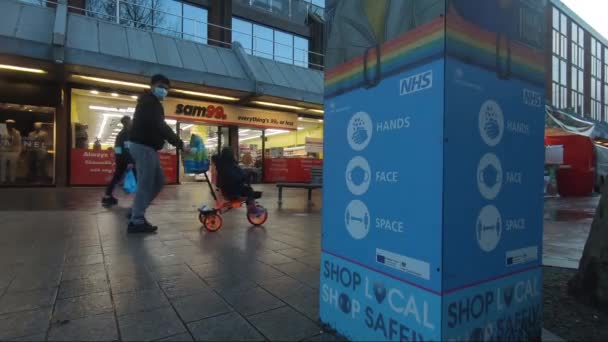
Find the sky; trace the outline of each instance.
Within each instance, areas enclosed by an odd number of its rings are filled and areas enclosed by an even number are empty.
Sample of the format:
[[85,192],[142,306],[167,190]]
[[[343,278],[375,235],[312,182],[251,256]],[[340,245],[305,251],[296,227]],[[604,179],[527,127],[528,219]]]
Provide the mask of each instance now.
[[596,29],[604,38],[608,39],[608,0],[561,0],[565,4],[590,25]]

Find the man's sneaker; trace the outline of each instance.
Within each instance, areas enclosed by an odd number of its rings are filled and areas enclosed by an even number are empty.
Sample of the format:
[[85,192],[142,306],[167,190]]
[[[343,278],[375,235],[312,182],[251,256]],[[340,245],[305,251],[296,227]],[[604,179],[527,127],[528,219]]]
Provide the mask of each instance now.
[[146,221],[143,221],[145,222],[139,224],[129,223],[128,228],[128,233],[153,233],[157,231],[158,227],[152,225]]
[[104,196],[102,199],[102,205],[107,206],[113,206],[118,204],[118,200],[115,197],[111,196]]

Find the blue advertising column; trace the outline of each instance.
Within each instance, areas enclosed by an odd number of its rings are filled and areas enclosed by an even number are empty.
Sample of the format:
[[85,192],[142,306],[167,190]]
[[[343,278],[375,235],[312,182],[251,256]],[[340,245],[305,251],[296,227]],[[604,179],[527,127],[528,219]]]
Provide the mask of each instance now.
[[326,59],[324,197],[320,301],[320,320],[351,340],[423,341],[428,340],[532,340],[540,338],[542,323],[542,295],[541,260],[542,252],[544,92],[543,45],[544,1],[508,0],[450,0],[399,1],[341,0],[328,9],[329,38]]

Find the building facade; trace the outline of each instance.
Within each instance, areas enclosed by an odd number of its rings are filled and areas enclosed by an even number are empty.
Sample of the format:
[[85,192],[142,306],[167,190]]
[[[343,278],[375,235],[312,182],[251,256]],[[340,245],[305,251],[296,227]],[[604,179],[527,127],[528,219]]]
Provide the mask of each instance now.
[[[0,186],[65,186],[98,185],[106,183],[113,168],[113,145],[121,127],[120,120],[124,115],[132,116],[139,95],[148,88],[148,79],[152,74],[163,73],[171,79],[173,88],[164,104],[168,124],[187,141],[192,134],[202,135],[211,153],[224,146],[231,146],[255,180],[263,177],[279,158],[296,156],[320,159],[319,141],[323,134],[323,44],[324,0],[0,0],[0,11],[3,15],[0,31],[0,173]],[[167,145],[160,153],[168,183],[175,183],[193,178],[182,171],[178,152]],[[315,152],[310,152],[311,140],[316,142]]]
[[559,0],[551,0],[549,9],[547,13],[547,25],[549,37],[548,41],[553,43],[547,47],[547,65],[551,65],[551,71],[547,73],[547,103],[559,109],[566,110],[599,121],[608,122],[608,41],[592,27],[583,20]]

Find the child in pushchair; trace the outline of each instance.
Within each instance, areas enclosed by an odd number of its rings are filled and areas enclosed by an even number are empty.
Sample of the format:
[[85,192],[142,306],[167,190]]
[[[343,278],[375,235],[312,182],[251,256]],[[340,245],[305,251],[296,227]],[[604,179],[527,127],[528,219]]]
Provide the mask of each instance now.
[[258,215],[263,213],[265,210],[256,204],[256,193],[246,181],[246,175],[239,166],[230,147],[226,146],[219,153],[211,158],[216,170],[216,185],[220,190],[224,198],[232,201],[244,198],[247,206],[248,214]]

